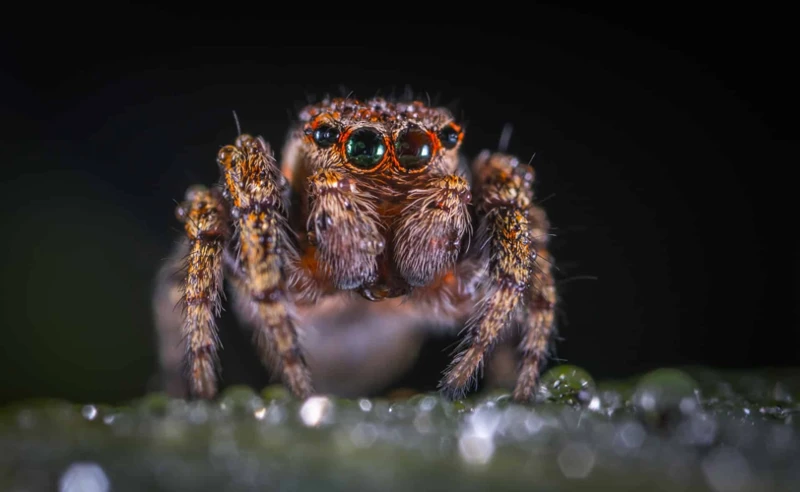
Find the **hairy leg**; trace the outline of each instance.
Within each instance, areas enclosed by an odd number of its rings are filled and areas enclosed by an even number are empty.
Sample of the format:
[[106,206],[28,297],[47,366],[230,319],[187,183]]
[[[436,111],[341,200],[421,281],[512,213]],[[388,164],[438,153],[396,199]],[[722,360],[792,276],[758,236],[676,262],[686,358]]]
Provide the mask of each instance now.
[[[176,215],[184,224],[186,237],[159,273],[159,285],[156,291],[156,320],[160,341],[161,371],[170,394],[181,395],[185,394],[184,374],[181,370],[184,360],[188,369],[189,391],[192,395],[207,398],[213,397],[217,389],[217,351],[219,343],[215,321],[220,312],[223,275],[222,256],[229,237],[228,220],[226,206],[219,190],[194,185],[187,191],[184,202],[177,207]],[[180,349],[181,342],[185,343],[184,350]],[[178,305],[182,310],[177,312]]]
[[402,212],[395,231],[394,260],[400,273],[410,285],[417,287],[429,285],[438,276],[454,266],[460,252],[464,236],[469,233],[469,213],[467,207],[471,197],[469,185],[465,179],[455,175],[436,178],[409,192],[409,202]]
[[547,355],[548,347],[554,331],[555,320],[554,311],[556,300],[556,290],[552,272],[553,268],[553,261],[547,248],[549,236],[549,224],[544,210],[537,206],[532,206],[528,215],[531,226],[531,240],[536,253],[533,268],[533,274],[526,309],[521,312],[519,323],[522,328],[522,340],[519,347],[522,357],[518,376],[513,396],[516,401],[529,401],[533,400],[540,372]]
[[254,337],[263,362],[270,366],[277,362],[285,383],[297,397],[303,398],[312,394],[314,390],[299,341],[294,316],[294,302],[289,291],[290,264],[296,260],[296,253],[289,235],[287,220],[286,180],[281,175],[269,148],[263,139],[241,134],[235,144],[224,147],[219,152],[218,161],[222,169],[226,195],[231,203],[231,215],[236,219],[238,248],[237,257],[242,281],[235,284],[245,295],[249,313],[255,323]]
[[478,158],[473,166],[479,226],[477,237],[473,249],[477,255],[479,268],[473,270],[477,285],[475,293],[479,301],[465,327],[465,336],[451,365],[446,372],[441,384],[442,389],[454,396],[463,394],[475,380],[475,375],[481,368],[486,355],[513,320],[518,309],[526,303],[537,252],[533,240],[534,228],[529,218],[532,196],[533,169],[508,155],[483,153]]

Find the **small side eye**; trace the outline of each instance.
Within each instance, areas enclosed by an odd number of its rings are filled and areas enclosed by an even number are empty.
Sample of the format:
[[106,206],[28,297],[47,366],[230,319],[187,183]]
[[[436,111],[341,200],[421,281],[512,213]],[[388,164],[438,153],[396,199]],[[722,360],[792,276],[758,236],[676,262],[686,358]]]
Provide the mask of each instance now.
[[426,132],[419,128],[412,127],[402,131],[399,135],[395,143],[396,154],[399,162],[402,167],[408,170],[415,170],[423,167],[431,160],[433,149],[433,144],[430,137]]
[[381,134],[374,130],[367,128],[361,128],[352,132],[345,143],[345,153],[348,160],[354,166],[364,169],[370,169],[376,166],[382,161],[387,149]]
[[339,135],[339,130],[332,126],[323,124],[317,127],[313,132],[313,140],[321,147],[330,147],[338,141]]
[[443,147],[447,149],[453,149],[458,145],[461,133],[458,129],[451,124],[446,126],[440,130],[438,136]]

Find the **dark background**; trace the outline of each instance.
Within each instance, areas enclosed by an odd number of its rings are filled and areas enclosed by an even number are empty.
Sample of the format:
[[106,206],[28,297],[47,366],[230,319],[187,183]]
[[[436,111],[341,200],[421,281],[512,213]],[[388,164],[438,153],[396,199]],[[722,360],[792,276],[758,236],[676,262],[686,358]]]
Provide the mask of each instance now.
[[[113,401],[134,397],[151,388],[156,361],[150,306],[152,278],[178,235],[173,203],[191,183],[212,183],[217,177],[216,150],[237,135],[231,111],[236,109],[245,131],[263,135],[279,148],[293,112],[311,96],[339,93],[341,85],[363,98],[409,85],[444,104],[455,103],[467,126],[466,153],[496,147],[503,125],[514,124],[510,150],[526,160],[536,152],[537,186],[558,235],[553,242],[563,300],[558,358],[588,369],[597,378],[627,376],[658,366],[689,364],[734,367],[798,365],[797,250],[788,233],[795,227],[789,174],[799,155],[787,151],[796,136],[780,124],[796,100],[789,70],[795,62],[779,12],[681,12],[598,12],[539,9],[523,14],[498,10],[503,19],[458,23],[419,22],[196,19],[143,8],[84,25],[66,20],[58,27],[36,26],[2,35],[2,157],[0,262],[2,269],[0,368],[3,400],[35,396],[57,396],[76,400]],[[431,384],[446,361],[441,352],[452,340],[433,340],[406,383]],[[248,380],[235,360],[226,366],[226,382]],[[230,340],[231,354],[247,344]]]

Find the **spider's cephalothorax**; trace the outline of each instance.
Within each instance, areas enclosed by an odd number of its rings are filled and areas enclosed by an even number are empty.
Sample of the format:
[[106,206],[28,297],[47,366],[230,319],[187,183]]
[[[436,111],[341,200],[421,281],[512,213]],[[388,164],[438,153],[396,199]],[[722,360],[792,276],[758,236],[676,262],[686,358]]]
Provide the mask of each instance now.
[[[215,317],[220,309],[223,275],[236,294],[235,308],[252,327],[263,360],[275,366],[293,393],[302,398],[314,392],[312,382],[324,377],[311,360],[324,359],[323,349],[308,349],[301,334],[310,327],[323,332],[330,323],[365,324],[367,340],[385,326],[434,324],[466,327],[457,355],[441,381],[442,389],[455,396],[468,389],[490,349],[510,327],[522,327],[521,358],[514,398],[531,400],[553,328],[555,293],[547,244],[548,224],[544,211],[533,203],[533,169],[509,155],[484,151],[473,163],[469,179],[460,167],[459,150],[464,133],[448,111],[416,102],[362,101],[347,98],[329,100],[303,109],[282,153],[280,166],[263,138],[243,135],[217,154],[222,176],[219,188],[191,187],[177,215],[185,224],[187,240],[177,256],[185,268],[177,286],[185,309],[180,320],[163,314],[158,318],[165,341],[185,337],[191,393],[201,397],[213,397],[217,386]],[[164,357],[165,364],[175,365],[175,358]],[[372,309],[370,301],[379,301],[380,308]],[[167,297],[168,290],[160,289],[158,296]]]

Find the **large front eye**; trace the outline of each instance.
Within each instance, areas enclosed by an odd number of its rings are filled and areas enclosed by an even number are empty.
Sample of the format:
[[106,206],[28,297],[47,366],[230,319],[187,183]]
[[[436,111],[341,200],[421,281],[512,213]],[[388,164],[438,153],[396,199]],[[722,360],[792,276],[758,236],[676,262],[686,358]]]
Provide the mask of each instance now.
[[396,154],[399,162],[402,167],[408,170],[412,170],[419,169],[427,165],[432,156],[433,147],[433,143],[429,135],[421,129],[416,127],[411,127],[403,131],[399,134],[395,143]]
[[349,162],[357,167],[365,169],[369,169],[374,167],[381,162],[386,152],[386,147],[382,135],[373,129],[365,128],[355,130],[351,133],[345,144],[345,150],[346,156]]

